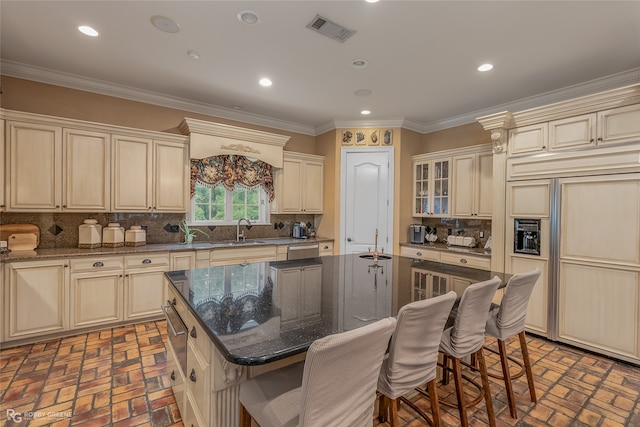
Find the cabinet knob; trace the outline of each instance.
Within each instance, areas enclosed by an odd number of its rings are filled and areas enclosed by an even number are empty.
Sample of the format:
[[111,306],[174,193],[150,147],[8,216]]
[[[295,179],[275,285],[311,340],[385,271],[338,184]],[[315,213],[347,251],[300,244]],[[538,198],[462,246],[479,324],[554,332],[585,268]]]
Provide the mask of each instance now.
[[196,374],[194,369],[192,369],[189,377],[192,382],[196,382]]
[[197,332],[195,326],[193,326],[190,332],[190,336],[193,338],[197,338]]
[[597,141],[601,141],[599,142],[603,141],[603,138],[602,137],[598,137],[597,140]]
[[422,253],[420,252],[416,252],[416,255],[421,256],[422,256]]
[[353,240],[351,238],[347,238],[347,242],[351,242]]
[[546,150],[546,146],[542,146],[543,151],[545,148]]
[[328,246],[324,246],[325,251],[326,250],[330,248]]
[[97,267],[103,267],[104,265],[104,263],[102,262],[96,262],[93,265],[93,267],[99,268]]
[[462,258],[461,260],[460,258],[460,262],[464,264],[466,264],[468,261],[466,259]]
[[60,205],[56,205],[55,208],[60,208]]
[[175,375],[175,371],[172,371],[170,375],[170,379],[175,381],[176,377]]
[[67,205],[63,205],[63,208],[67,208]]
[[590,143],[596,142],[595,141],[592,137],[590,140]]

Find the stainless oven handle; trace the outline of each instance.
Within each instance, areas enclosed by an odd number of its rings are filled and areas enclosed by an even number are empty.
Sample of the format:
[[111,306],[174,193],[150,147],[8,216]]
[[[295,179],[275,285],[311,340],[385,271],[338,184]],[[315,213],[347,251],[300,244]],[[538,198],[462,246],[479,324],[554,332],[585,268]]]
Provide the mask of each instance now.
[[167,323],[170,327],[174,336],[178,337],[176,336],[182,335],[186,333],[186,331],[183,331],[177,332],[174,326],[171,321],[168,312],[167,314],[167,309],[173,307],[170,305],[162,305],[161,308],[165,315],[166,320],[167,318]]

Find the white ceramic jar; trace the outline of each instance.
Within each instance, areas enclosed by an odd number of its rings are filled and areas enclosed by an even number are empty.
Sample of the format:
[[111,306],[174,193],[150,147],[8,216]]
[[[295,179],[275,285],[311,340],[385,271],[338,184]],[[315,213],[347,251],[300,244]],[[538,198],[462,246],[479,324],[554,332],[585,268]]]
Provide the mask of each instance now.
[[136,225],[130,227],[130,229],[126,231],[125,236],[125,246],[141,246],[146,244],[146,231],[140,226],[134,226]]
[[121,227],[119,223],[109,223],[107,227],[103,228],[102,246],[107,247],[120,247],[124,246],[124,227]]
[[86,219],[83,224],[79,225],[79,242],[78,247],[84,249],[91,249],[101,247],[102,243],[102,225],[98,224],[96,219]]

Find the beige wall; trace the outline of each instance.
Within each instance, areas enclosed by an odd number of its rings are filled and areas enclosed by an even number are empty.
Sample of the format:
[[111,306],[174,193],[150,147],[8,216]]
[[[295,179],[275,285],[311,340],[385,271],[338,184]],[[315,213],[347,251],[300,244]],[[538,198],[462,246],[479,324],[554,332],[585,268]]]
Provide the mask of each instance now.
[[422,145],[420,153],[427,153],[475,145],[491,143],[490,132],[484,130],[480,123],[475,122],[468,124],[425,134],[422,136]]
[[1,107],[7,109],[96,122],[162,132],[180,133],[177,128],[185,117],[227,124],[290,136],[284,150],[316,154],[316,137],[224,119],[202,114],[159,106],[57,86],[4,76],[0,76],[0,84],[2,88]]
[[[333,130],[317,136],[316,145],[317,154],[325,156],[324,187],[324,214],[321,216],[319,226],[317,231],[319,236],[336,239],[339,235],[339,219],[340,163],[339,148],[336,143],[336,131]],[[335,241],[334,247],[337,254],[339,250],[339,242]]]
[[399,244],[407,241],[407,230],[409,225],[415,222],[412,216],[413,171],[411,156],[424,152],[422,143],[423,135],[413,131],[405,129],[401,129],[400,134],[400,142],[396,145],[395,158],[395,177],[394,222],[394,253],[399,254],[400,252]]

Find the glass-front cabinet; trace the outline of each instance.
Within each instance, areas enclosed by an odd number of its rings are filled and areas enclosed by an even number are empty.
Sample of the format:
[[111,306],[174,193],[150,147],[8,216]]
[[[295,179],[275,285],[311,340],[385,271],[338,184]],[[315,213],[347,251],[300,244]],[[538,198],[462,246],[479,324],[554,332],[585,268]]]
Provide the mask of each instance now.
[[416,301],[443,295],[450,291],[450,277],[447,275],[442,275],[431,271],[418,268],[412,268],[412,301]]
[[450,215],[450,181],[451,157],[426,160],[414,160],[413,164],[414,174],[414,200],[413,217],[445,217]]

